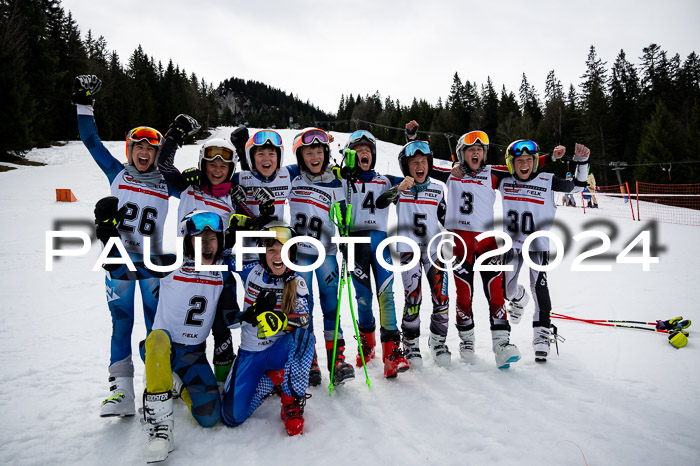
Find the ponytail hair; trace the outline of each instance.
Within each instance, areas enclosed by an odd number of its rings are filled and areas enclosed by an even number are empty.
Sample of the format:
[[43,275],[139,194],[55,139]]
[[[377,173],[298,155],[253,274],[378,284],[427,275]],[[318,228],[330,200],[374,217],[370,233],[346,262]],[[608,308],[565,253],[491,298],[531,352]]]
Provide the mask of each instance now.
[[283,312],[287,315],[294,313],[296,307],[297,291],[297,281],[294,277],[293,279],[285,281],[283,289],[281,308]]

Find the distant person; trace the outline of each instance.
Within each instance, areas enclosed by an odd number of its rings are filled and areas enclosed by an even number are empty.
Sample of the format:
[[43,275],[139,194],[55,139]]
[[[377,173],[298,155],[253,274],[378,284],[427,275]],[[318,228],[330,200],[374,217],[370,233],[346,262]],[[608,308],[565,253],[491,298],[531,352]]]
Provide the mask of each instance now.
[[587,180],[587,186],[584,190],[584,192],[589,194],[584,194],[584,198],[587,202],[587,206],[590,208],[599,208],[596,197],[593,193],[597,191],[596,181],[594,176],[592,172],[590,172],[590,165]]
[[[566,193],[563,197],[563,204],[570,207],[576,207],[576,202],[574,196],[570,193]],[[567,171],[566,176],[565,180],[569,181],[573,181],[573,177],[571,173]]]

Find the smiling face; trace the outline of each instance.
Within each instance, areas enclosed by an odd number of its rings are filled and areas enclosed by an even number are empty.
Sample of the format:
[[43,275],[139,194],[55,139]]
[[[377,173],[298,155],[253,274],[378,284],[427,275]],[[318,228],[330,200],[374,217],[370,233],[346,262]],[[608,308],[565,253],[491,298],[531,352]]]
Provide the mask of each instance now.
[[528,179],[532,173],[534,165],[534,156],[528,154],[516,157],[512,159],[513,170],[513,174],[518,178],[523,181]]
[[216,186],[227,180],[230,164],[218,158],[217,159],[206,161],[206,175],[209,181],[212,186]]
[[414,179],[416,183],[424,183],[428,175],[429,164],[428,160],[428,156],[424,155],[416,155],[407,160],[408,169],[410,174]]
[[139,141],[132,146],[131,160],[133,164],[139,172],[144,172],[148,171],[155,161],[157,149],[146,141]]
[[193,250],[195,246],[195,238],[200,236],[202,247],[202,265],[211,265],[215,263],[218,246],[217,234],[210,230],[206,230],[199,234],[191,237]]
[[255,148],[254,157],[255,170],[262,176],[266,178],[270,177],[276,170],[277,166],[277,152],[273,147],[261,146]]
[[357,145],[352,149],[356,151],[357,162],[363,172],[371,170],[372,156],[371,146],[365,144]]
[[319,144],[315,144],[310,146],[303,146],[301,149],[302,158],[310,173],[316,175],[322,173],[325,156],[323,146]]
[[272,274],[276,276],[282,276],[286,270],[286,266],[282,260],[281,249],[282,251],[282,245],[278,240],[273,243],[265,248],[266,252],[265,256],[267,265]]
[[478,170],[481,166],[483,162],[484,158],[484,148],[480,145],[476,144],[467,148],[464,152],[464,158],[467,165],[471,170]]

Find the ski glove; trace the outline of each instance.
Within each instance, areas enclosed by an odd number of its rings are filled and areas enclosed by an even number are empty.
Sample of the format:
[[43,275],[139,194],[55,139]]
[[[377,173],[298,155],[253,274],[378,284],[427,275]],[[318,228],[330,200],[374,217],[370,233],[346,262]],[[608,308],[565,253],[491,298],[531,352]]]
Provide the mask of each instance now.
[[249,134],[248,129],[244,126],[240,125],[235,129],[231,132],[230,139],[231,142],[234,146],[238,154],[240,154],[240,162],[243,170],[250,170],[245,155],[245,145],[249,138]]
[[234,214],[230,217],[229,226],[225,232],[224,249],[229,249],[233,247],[235,243],[237,231],[241,231],[252,230],[255,225],[255,220],[245,215],[239,214]]
[[656,321],[656,328],[660,330],[678,330],[688,328],[691,324],[691,320],[685,320],[679,316],[665,321],[659,320]]
[[681,330],[674,330],[669,333],[669,343],[673,346],[677,348],[681,348],[687,345],[689,332]]
[[94,212],[96,228],[96,237],[105,244],[111,237],[120,237],[117,226],[127,212],[128,208],[125,204],[121,209],[118,209],[118,199],[112,195],[99,200],[96,204]]
[[171,124],[166,134],[166,138],[170,138],[177,143],[178,147],[182,147],[186,138],[198,132],[202,126],[191,116],[184,114],[179,114]]
[[259,338],[269,337],[286,328],[288,322],[287,317],[281,310],[275,310],[275,306],[277,302],[277,296],[274,291],[266,290],[262,290],[259,294],[254,304],[248,308],[242,317],[242,320],[257,327],[257,334]]
[[275,196],[269,188],[265,187],[259,187],[254,190],[253,195],[255,199],[259,205],[259,213],[260,217],[270,217],[274,216],[275,212],[274,201],[275,203]]
[[246,195],[246,191],[241,185],[237,185],[233,188],[232,188],[230,196],[233,204],[238,204],[245,205]]
[[183,179],[188,185],[195,186],[200,186],[200,182],[201,172],[198,168],[189,168],[182,172]]
[[95,100],[93,95],[98,92],[101,87],[101,81],[96,75],[80,75],[75,78],[73,86],[71,100],[72,103],[78,105],[93,105]]

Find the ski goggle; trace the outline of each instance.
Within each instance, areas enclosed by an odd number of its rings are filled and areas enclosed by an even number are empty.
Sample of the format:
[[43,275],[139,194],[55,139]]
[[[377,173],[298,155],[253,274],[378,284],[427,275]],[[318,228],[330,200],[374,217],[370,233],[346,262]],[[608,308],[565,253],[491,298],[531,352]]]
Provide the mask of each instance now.
[[318,129],[313,129],[305,131],[301,135],[301,141],[303,145],[310,145],[314,143],[314,141],[321,144],[330,142],[328,135],[324,130]]
[[350,149],[354,146],[359,144],[362,142],[366,142],[376,147],[376,139],[369,131],[363,130],[359,130],[350,134],[346,147]]
[[185,228],[188,235],[197,235],[208,229],[216,233],[223,232],[223,221],[219,215],[211,212],[199,212],[188,218],[185,223]]
[[138,127],[131,130],[128,135],[127,139],[134,143],[146,140],[149,144],[157,146],[161,144],[162,138],[163,138],[160,132],[152,128],[148,127]]
[[399,154],[399,158],[405,157],[409,158],[419,154],[428,156],[432,153],[430,148],[427,142],[423,141],[414,141],[407,144],[402,150]]
[[478,142],[484,145],[489,145],[489,140],[488,136],[485,132],[481,131],[473,131],[463,135],[460,139],[463,144],[467,146],[470,146]]
[[507,149],[506,156],[510,156],[515,157],[522,155],[526,153],[532,155],[537,155],[540,150],[538,145],[534,141],[528,140],[520,140],[512,143]]
[[260,146],[269,143],[275,146],[280,147],[282,146],[282,139],[280,135],[275,131],[271,130],[262,130],[257,132],[252,136],[251,140],[253,145]]
[[262,243],[264,247],[271,247],[275,242],[279,242],[283,245],[288,241],[292,239],[293,235],[291,228],[283,226],[276,226],[272,227],[268,227],[265,231],[270,231],[275,233],[275,237],[264,237]]
[[212,161],[217,158],[221,158],[225,162],[235,162],[235,152],[228,148],[219,146],[210,146],[204,149],[203,160]]

